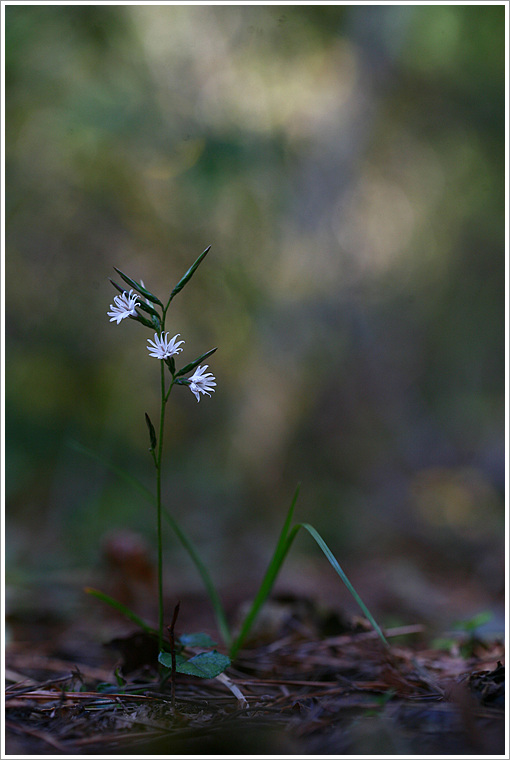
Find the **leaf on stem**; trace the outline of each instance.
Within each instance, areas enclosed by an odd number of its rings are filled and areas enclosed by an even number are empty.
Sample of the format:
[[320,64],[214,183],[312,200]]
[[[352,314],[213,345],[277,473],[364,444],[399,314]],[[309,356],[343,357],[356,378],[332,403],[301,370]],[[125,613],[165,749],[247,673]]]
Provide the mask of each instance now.
[[110,281],[113,286],[121,293],[122,293],[126,292],[126,288],[121,286],[113,280],[110,277],[109,279]]
[[114,267],[115,270],[128,285],[132,288],[138,291],[142,296],[150,301],[159,305],[163,308],[163,305],[160,300],[143,286],[139,283],[123,273],[118,268]]
[[192,362],[188,364],[176,373],[176,377],[180,377],[188,373],[217,350],[217,346],[202,355]]
[[160,320],[160,316],[158,312],[152,307],[148,304],[143,302],[137,302],[136,307],[139,308],[148,313],[152,316],[154,316],[158,319],[158,323]]
[[150,321],[141,315],[137,313],[136,316],[129,314],[129,318],[135,321],[137,321],[153,330],[154,328],[154,324]]
[[177,293],[179,293],[191,278],[198,267],[209,251],[212,246],[208,246],[189,269],[172,291],[169,299],[169,303]]
[[149,431],[151,447],[151,450],[156,451],[157,442],[156,433],[153,425],[147,413],[145,413],[145,418],[147,426]]

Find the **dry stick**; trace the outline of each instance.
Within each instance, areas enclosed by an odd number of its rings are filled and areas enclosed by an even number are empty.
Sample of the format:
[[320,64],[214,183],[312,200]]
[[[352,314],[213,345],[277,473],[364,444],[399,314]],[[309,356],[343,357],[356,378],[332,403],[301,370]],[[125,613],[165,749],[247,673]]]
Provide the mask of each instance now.
[[180,600],[175,606],[171,623],[167,628],[169,635],[171,651],[171,701],[172,711],[175,712],[175,681],[176,667],[175,644],[174,630],[180,607]]
[[51,679],[39,684],[35,683],[35,684],[21,689],[17,691],[9,690],[7,694],[6,692],[5,699],[8,700],[34,691],[35,686],[39,690],[51,685],[61,682],[69,681],[75,676],[72,674],[53,679]]

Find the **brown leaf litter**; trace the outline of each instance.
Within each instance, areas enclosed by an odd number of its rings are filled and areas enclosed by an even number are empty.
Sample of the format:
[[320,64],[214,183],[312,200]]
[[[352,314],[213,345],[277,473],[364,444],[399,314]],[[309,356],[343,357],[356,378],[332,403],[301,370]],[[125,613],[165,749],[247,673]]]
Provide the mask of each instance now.
[[[372,631],[361,630],[323,638],[311,638],[293,631],[273,641],[244,649],[223,676],[206,681],[180,675],[176,677],[175,711],[171,707],[170,684],[163,687],[149,665],[132,660],[124,669],[125,685],[116,687],[111,667],[63,659],[20,642],[10,645],[6,657],[6,749],[9,754],[115,755],[180,754],[327,754],[502,754],[504,750],[504,650],[499,641],[481,648],[468,660],[453,652],[415,648],[408,643],[422,626],[407,626],[386,631],[392,645],[387,651]],[[110,682],[113,686],[97,688],[101,682]]]

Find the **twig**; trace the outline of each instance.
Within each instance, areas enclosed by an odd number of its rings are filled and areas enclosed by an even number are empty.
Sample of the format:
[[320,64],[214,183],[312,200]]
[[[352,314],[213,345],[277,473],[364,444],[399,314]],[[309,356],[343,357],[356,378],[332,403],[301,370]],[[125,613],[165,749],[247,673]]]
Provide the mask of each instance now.
[[172,619],[170,626],[167,627],[169,634],[171,653],[171,662],[172,666],[171,671],[171,702],[172,710],[175,714],[175,689],[176,667],[175,642],[174,630],[180,607],[180,600],[175,606]]
[[[32,692],[35,690],[39,691],[51,685],[61,682],[69,681],[76,676],[73,674],[68,675],[53,679],[51,679],[39,684],[33,683],[35,684],[21,689],[16,691],[9,690],[9,693],[6,693],[5,698],[7,700]],[[34,689],[34,685],[36,686],[38,689]]]

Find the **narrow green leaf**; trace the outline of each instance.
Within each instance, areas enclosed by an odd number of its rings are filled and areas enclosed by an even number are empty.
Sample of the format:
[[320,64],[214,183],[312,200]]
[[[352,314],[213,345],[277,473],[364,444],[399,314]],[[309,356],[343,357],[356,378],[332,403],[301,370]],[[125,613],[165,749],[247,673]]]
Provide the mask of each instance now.
[[329,548],[320,535],[312,526],[306,523],[299,523],[290,530],[293,513],[299,490],[299,485],[292,501],[273,556],[257,594],[236,638],[231,646],[230,655],[232,660],[239,650],[252,627],[256,617],[271,591],[287,554],[300,528],[304,528],[315,540],[325,555],[335,571],[340,577],[371,624],[385,646],[389,646],[384,634],[352,585]]
[[[232,664],[229,657],[214,650],[199,654],[187,660],[181,657],[176,659],[176,672],[208,679],[216,677]],[[170,669],[172,665],[171,653],[160,652],[158,659],[161,664]]]
[[145,413],[145,418],[146,422],[149,432],[151,448],[154,452],[156,450],[157,442],[156,433],[153,425],[147,413]]
[[114,267],[115,270],[128,285],[150,301],[159,305],[163,308],[163,305],[159,299],[138,282],[128,276],[122,272],[116,267]]
[[294,510],[299,495],[300,485],[298,483],[296,489],[279,537],[278,542],[262,582],[249,610],[243,622],[240,630],[230,650],[230,656],[233,659],[239,650],[252,627],[255,620],[260,610],[270,593],[272,589],[284,560],[292,542],[288,540],[288,535],[293,516]]
[[152,330],[154,327],[153,323],[141,315],[137,313],[136,316],[130,314],[128,319],[131,319],[135,321],[137,321],[148,327]]
[[155,309],[145,302],[141,301],[136,302],[136,307],[141,309],[147,313],[154,317],[158,320],[158,326],[160,323],[160,315]]
[[217,350],[217,346],[202,355],[181,369],[176,373],[176,377],[179,377],[188,373],[196,367],[207,358],[213,354]]
[[191,278],[198,267],[209,251],[212,246],[208,246],[198,258],[174,288],[171,293],[168,304],[169,304],[175,295],[180,292],[187,283]]
[[109,278],[109,279],[112,284],[120,293],[124,293],[127,292],[125,287],[123,287],[116,283],[113,279]]
[[137,614],[121,603],[104,593],[96,589],[87,586],[84,591],[106,603],[118,611],[148,633],[158,636],[158,631],[155,629],[147,625]]
[[335,571],[340,577],[351,594],[371,624],[385,646],[389,647],[388,642],[379,626],[358,594],[342,569],[328,546],[314,527],[307,523],[300,523],[293,529],[297,531],[301,527],[308,531],[317,543],[323,552]]
[[201,647],[205,648],[212,647],[216,646],[216,643],[208,634],[199,632],[198,633],[184,634],[178,637],[181,645],[187,647]]

